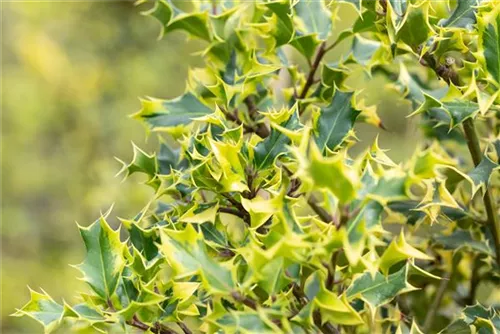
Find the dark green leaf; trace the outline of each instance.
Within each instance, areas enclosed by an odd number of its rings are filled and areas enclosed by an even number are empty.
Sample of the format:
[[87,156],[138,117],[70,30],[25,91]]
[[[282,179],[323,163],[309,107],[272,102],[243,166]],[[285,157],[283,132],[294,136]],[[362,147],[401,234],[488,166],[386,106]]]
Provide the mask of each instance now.
[[457,5],[451,16],[447,19],[440,22],[440,26],[447,27],[464,28],[473,24],[475,24],[476,20],[475,14],[476,10],[476,6],[480,4],[481,0],[460,0],[456,1]]
[[112,296],[117,286],[124,265],[123,250],[123,244],[121,243],[118,231],[113,231],[103,217],[88,227],[80,227],[80,232],[86,246],[87,254],[84,262],[77,267],[85,274],[83,278],[100,297],[106,300]]
[[495,82],[500,86],[500,15],[497,15],[494,23],[489,23],[483,30],[481,35],[481,39],[485,61],[486,61],[486,67],[489,73]]
[[350,286],[346,291],[348,298],[354,298],[359,297],[369,304],[373,307],[377,307],[390,302],[393,298],[411,288],[407,282],[407,267],[405,266],[397,272],[387,277],[377,272],[374,277],[369,273],[367,272],[352,282]]
[[326,152],[326,149],[333,150],[344,141],[344,140],[353,127],[356,119],[360,112],[360,111],[353,108],[351,101],[353,93],[348,93],[337,90],[334,95],[333,99],[327,107],[322,108],[315,126],[315,134],[314,138],[319,148],[322,152]]

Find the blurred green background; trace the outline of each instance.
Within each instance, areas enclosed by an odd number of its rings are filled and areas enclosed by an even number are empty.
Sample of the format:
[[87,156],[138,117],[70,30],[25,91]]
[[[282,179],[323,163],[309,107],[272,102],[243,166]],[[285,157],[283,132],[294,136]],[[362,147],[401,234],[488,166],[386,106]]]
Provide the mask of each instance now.
[[[132,154],[131,141],[148,151],[154,147],[153,139],[148,142],[142,125],[126,117],[139,109],[138,96],[171,98],[183,93],[188,66],[202,65],[201,59],[192,54],[200,49],[199,42],[186,40],[182,33],[175,33],[158,42],[159,26],[153,19],[139,15],[141,10],[128,1],[83,2],[2,2],[2,163],[2,276],[1,307],[2,333],[41,333],[41,327],[29,319],[8,317],[16,308],[22,306],[29,298],[28,286],[34,289],[42,288],[57,300],[73,301],[76,292],[86,289],[77,278],[80,274],[68,265],[82,262],[84,250],[75,222],[86,226],[115,203],[112,216],[131,217],[146,205],[151,191],[136,178],[123,182],[115,175],[121,166],[113,157],[128,161]],[[392,131],[381,133],[381,147],[393,148],[390,154],[398,160],[411,154],[417,140],[415,127],[405,119],[410,107],[393,93],[380,90],[384,82],[374,77],[367,92],[370,102],[378,104],[384,124]],[[360,125],[358,135],[367,144],[380,131],[370,126]],[[355,11],[348,8],[338,16],[343,18],[337,27],[348,25],[355,16]],[[330,59],[339,58],[336,52]]]

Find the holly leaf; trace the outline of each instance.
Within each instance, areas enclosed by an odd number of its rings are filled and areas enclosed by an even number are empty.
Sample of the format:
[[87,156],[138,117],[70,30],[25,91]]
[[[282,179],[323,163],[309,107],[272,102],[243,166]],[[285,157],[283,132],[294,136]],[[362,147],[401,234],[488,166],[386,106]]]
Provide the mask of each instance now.
[[352,129],[356,119],[360,112],[353,107],[352,102],[353,93],[349,92],[342,92],[338,90],[335,93],[331,102],[327,107],[321,108],[320,114],[315,121],[314,129],[315,133],[314,138],[316,143],[321,151],[326,154],[327,150],[333,150],[342,143]]
[[294,34],[294,28],[291,17],[291,6],[289,1],[276,1],[267,3],[266,6],[275,14],[277,19],[275,23],[270,21],[270,24],[273,30],[273,35],[276,40],[276,47],[286,44],[291,40]]
[[500,85],[500,15],[496,12],[492,12],[491,20],[483,19],[480,20],[480,26],[479,43],[481,47],[486,64],[486,68],[490,76],[496,84],[497,86]]
[[318,45],[320,44],[320,42],[315,34],[308,34],[306,35],[297,35],[290,41],[290,45],[294,47],[301,54],[308,59],[311,59],[314,55]]
[[466,99],[462,96],[460,96],[450,91],[452,90],[456,91],[456,88],[452,87],[446,96],[442,100],[438,100],[432,96],[424,93],[425,100],[417,110],[410,115],[411,116],[425,112],[434,113],[438,110],[446,113],[450,117],[449,128],[451,130],[463,123],[466,119],[473,118],[480,110],[479,104]]
[[323,0],[304,0],[297,2],[294,8],[297,14],[297,20],[299,23],[299,28],[306,33],[313,33],[317,34],[318,38],[323,41],[327,39],[332,29],[332,24],[331,13],[326,7]]
[[158,170],[158,165],[154,154],[149,155],[134,144],[133,145],[133,157],[131,163],[127,164],[122,161],[118,159],[123,165],[122,169],[117,173],[120,174],[126,172],[125,178],[135,173],[143,173],[149,176],[150,180],[155,177]]
[[474,327],[474,333],[500,333],[500,316],[496,310],[492,308],[487,308],[477,302],[475,305],[467,306],[462,310],[462,313],[460,318],[452,322],[448,327],[443,330],[440,334],[463,333],[471,333],[470,325]]
[[142,100],[142,109],[137,113],[133,115],[133,117],[142,121],[153,131],[160,131],[163,129],[191,123],[194,118],[204,116],[212,113],[212,110],[191,93],[188,92],[172,100],[164,100],[151,98],[147,100]]
[[407,282],[408,265],[407,267],[406,265],[398,271],[386,277],[378,272],[373,277],[368,271],[353,281],[346,292],[348,299],[351,300],[359,298],[368,303],[370,307],[375,308],[388,303],[399,294],[405,293],[416,289]]
[[479,165],[477,166],[471,171],[467,174],[470,178],[474,186],[473,192],[475,193],[477,189],[488,186],[491,175],[493,171],[497,169],[499,165],[491,160],[485,155],[484,155]]
[[[286,146],[292,141],[279,129],[273,127],[269,136],[255,146],[254,151],[254,160],[255,166],[259,169],[264,169],[272,165],[277,157],[285,152],[286,152]],[[286,120],[279,124],[279,128],[290,130],[298,130],[301,126],[299,117],[297,112],[293,112]]]
[[245,333],[275,333],[280,331],[278,327],[269,320],[264,313],[255,311],[238,311],[234,312],[227,312],[214,321],[224,332],[236,332],[241,331]]
[[84,274],[83,278],[98,295],[102,299],[107,300],[114,294],[125,263],[123,255],[124,244],[120,240],[119,231],[113,231],[106,221],[104,216],[88,227],[79,226],[80,232],[86,246],[87,254],[84,262],[76,267]]
[[363,204],[355,217],[347,222],[347,238],[344,243],[345,253],[347,258],[352,265],[358,263],[364,249],[367,232],[376,227],[380,224],[380,218],[383,211],[383,206],[376,201],[369,201]]
[[456,251],[463,248],[466,248],[495,257],[495,253],[494,249],[492,249],[487,240],[478,240],[474,237],[470,231],[458,229],[449,235],[439,235],[433,238],[435,241],[446,249],[452,250]]
[[306,169],[306,174],[318,188],[330,190],[332,194],[336,196],[341,203],[346,203],[355,198],[357,190],[359,186],[359,181],[353,169],[346,166],[344,159],[342,155],[337,155],[329,158],[323,157],[320,151],[315,145],[311,145],[310,159]]
[[480,4],[482,0],[462,0],[456,2],[457,4],[455,9],[449,18],[441,21],[440,24],[443,27],[461,28],[465,28],[476,23],[476,7]]
[[[410,4],[407,9],[404,18],[396,30],[398,40],[399,40],[414,48],[427,41],[432,31],[432,29],[429,23],[428,12],[428,3],[422,2],[419,4]],[[418,30],[414,28],[418,26]]]
[[171,3],[164,0],[158,0],[152,9],[142,13],[145,15],[149,15],[154,17],[159,21],[162,26],[162,31],[160,37],[161,37],[170,32],[176,30],[183,30],[193,37],[208,41],[212,40],[209,28],[208,13],[206,12],[185,13],[174,7]]
[[177,277],[180,278],[197,274],[201,274],[206,287],[210,292],[229,293],[235,289],[235,283],[231,271],[217,262],[208,255],[207,249],[201,234],[197,232],[191,224],[187,224],[184,231],[164,230],[161,231],[161,250],[166,259],[175,272]]
[[43,325],[45,333],[51,333],[59,326],[64,314],[64,307],[56,302],[45,292],[39,293],[30,289],[30,293],[31,297],[30,301],[15,313],[12,316],[21,317],[25,315],[35,320]]
[[417,259],[428,260],[432,260],[432,257],[429,256],[407,243],[402,232],[397,239],[393,240],[389,246],[384,252],[380,259],[380,263],[379,268],[384,274],[388,274],[390,268],[395,264],[401,261],[406,260],[412,258]]

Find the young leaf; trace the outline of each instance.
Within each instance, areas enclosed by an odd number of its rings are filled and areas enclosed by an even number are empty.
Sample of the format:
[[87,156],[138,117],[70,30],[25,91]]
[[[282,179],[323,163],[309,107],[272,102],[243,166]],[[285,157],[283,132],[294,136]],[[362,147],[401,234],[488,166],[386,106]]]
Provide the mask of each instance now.
[[56,302],[44,292],[43,294],[37,292],[30,289],[31,300],[13,315],[19,317],[26,315],[41,323],[44,327],[45,333],[51,333],[59,326],[64,314],[64,307]]
[[346,203],[355,198],[359,182],[352,168],[348,167],[340,154],[329,158],[323,157],[317,146],[313,144],[311,147],[310,161],[306,167],[306,174],[312,181],[315,185],[321,189],[327,189],[338,198],[341,203]]

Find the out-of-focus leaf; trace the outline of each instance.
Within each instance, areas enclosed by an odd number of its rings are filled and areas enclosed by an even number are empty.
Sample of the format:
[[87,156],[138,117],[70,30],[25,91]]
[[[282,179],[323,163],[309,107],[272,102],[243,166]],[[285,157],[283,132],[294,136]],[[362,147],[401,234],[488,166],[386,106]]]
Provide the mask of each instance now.
[[458,250],[462,248],[468,248],[491,256],[495,256],[495,252],[488,243],[488,240],[476,240],[473,236],[470,231],[464,230],[457,230],[449,235],[439,235],[434,238],[438,244],[440,244],[447,249],[454,250]]
[[300,22],[299,28],[300,27],[307,33],[316,33],[320,40],[326,40],[331,32],[332,24],[331,14],[322,0],[305,0],[297,2],[294,8],[297,14],[298,21]]
[[157,0],[155,6],[150,10],[143,13],[146,15],[150,15],[159,20],[162,26],[162,36],[167,33],[176,30],[184,30],[191,36],[208,41],[212,40],[208,24],[208,13],[204,12],[186,13],[181,12],[180,10],[176,8],[168,1],[162,0]]
[[294,28],[291,17],[291,6],[290,1],[286,0],[284,1],[280,1],[270,2],[266,4],[269,9],[276,15],[277,19],[277,23],[272,25],[273,34],[276,40],[276,45],[277,47],[288,43],[292,38],[294,34]]
[[500,15],[498,15],[498,11],[494,12],[486,19],[480,19],[480,45],[481,45],[486,64],[486,68],[490,76],[498,86],[500,83]]
[[440,22],[440,25],[444,27],[465,28],[475,23],[477,18],[475,17],[476,11],[476,7],[480,4],[482,0],[464,0],[462,1],[458,1],[455,9],[450,17]]
[[[407,9],[404,17],[400,25],[397,29],[397,38],[411,47],[416,47],[427,40],[432,30],[429,23],[428,12],[428,3],[422,1],[419,5],[410,4]],[[420,27],[417,29],[414,27]]]

